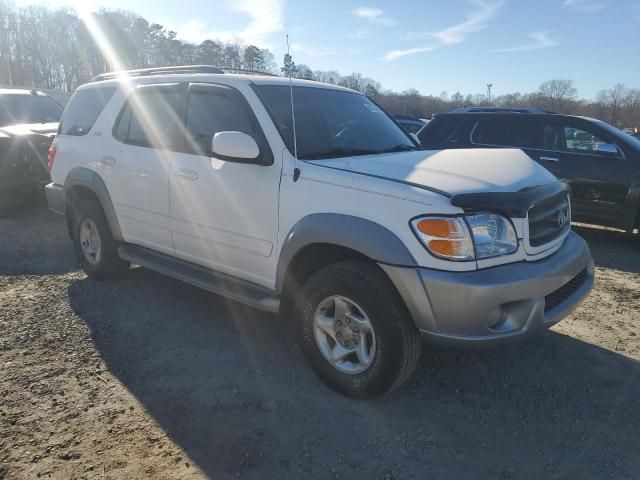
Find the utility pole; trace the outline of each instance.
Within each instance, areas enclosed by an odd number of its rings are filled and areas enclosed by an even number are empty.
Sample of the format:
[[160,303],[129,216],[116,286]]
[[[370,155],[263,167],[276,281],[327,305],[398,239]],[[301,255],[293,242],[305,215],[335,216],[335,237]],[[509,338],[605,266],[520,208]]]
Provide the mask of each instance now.
[[487,86],[487,99],[489,106],[491,103],[491,90],[493,86],[493,84],[492,83],[488,83]]

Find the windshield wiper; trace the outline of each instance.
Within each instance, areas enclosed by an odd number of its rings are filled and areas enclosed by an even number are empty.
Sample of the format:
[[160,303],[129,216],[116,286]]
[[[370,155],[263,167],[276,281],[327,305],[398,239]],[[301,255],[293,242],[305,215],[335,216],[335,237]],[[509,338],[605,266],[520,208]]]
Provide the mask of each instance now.
[[300,159],[305,160],[313,160],[334,158],[363,155],[376,154],[380,151],[359,148],[339,147],[337,148],[329,149],[324,151],[314,152],[300,156]]
[[404,144],[399,144],[388,148],[375,150],[369,149],[345,147],[339,147],[318,152],[314,152],[300,156],[300,159],[307,160],[313,160],[344,157],[349,156],[371,155],[376,154],[410,151],[419,149],[415,146]]

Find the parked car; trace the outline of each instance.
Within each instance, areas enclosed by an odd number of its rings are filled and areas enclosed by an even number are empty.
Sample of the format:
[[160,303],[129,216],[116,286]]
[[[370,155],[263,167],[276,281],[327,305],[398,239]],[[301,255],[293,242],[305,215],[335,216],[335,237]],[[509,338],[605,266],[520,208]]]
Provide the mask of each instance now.
[[57,129],[63,107],[54,100],[41,92],[18,89],[0,89],[0,215],[31,197],[50,180],[47,165],[47,152]]
[[396,121],[406,132],[415,134],[427,123],[425,120],[413,117],[407,116],[395,116],[394,118]]
[[631,128],[625,128],[622,130],[624,134],[625,133],[630,135],[634,135],[638,133],[638,128],[634,127],[629,127]]
[[[424,151],[387,114],[363,94],[333,85],[271,76],[228,74],[211,66],[144,70],[103,76],[77,90],[69,102],[51,151],[52,183],[45,187],[50,208],[66,215],[70,237],[86,275],[96,279],[111,278],[126,271],[132,262],[288,319],[310,365],[323,381],[339,392],[358,398],[386,393],[407,380],[416,367],[422,346],[421,337],[449,344],[474,345],[506,342],[533,334],[558,322],[586,297],[593,285],[594,267],[587,244],[571,230],[568,187],[518,150]],[[295,126],[290,99],[294,98]]]
[[631,232],[640,226],[640,141],[605,122],[589,118],[548,113],[533,109],[480,109],[466,109],[439,115],[417,134],[424,149],[519,148],[555,175],[569,183],[572,190],[572,216],[577,221],[623,229]]

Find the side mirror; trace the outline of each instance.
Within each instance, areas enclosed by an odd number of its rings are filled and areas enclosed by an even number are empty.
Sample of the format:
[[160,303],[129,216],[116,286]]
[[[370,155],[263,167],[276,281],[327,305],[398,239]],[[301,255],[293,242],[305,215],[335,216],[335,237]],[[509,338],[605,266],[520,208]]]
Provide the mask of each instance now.
[[601,144],[596,147],[595,152],[601,154],[608,156],[616,156],[620,155],[620,151],[616,145],[614,144]]
[[259,148],[255,140],[249,135],[241,132],[229,131],[217,132],[212,139],[211,150],[214,156],[226,161],[233,161],[245,163],[259,163],[258,159],[260,152]]

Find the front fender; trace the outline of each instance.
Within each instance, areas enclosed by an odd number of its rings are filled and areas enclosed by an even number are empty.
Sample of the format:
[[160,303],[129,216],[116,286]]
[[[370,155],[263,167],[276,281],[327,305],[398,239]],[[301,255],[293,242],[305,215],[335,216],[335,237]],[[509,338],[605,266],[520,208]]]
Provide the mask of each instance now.
[[329,213],[315,213],[307,216],[298,221],[290,230],[281,249],[278,261],[276,279],[276,291],[281,292],[289,265],[296,255],[305,247],[312,244],[327,244],[341,246],[358,252],[379,263],[401,266],[413,267],[417,266],[417,262],[399,237],[385,227],[372,221],[349,215]]

